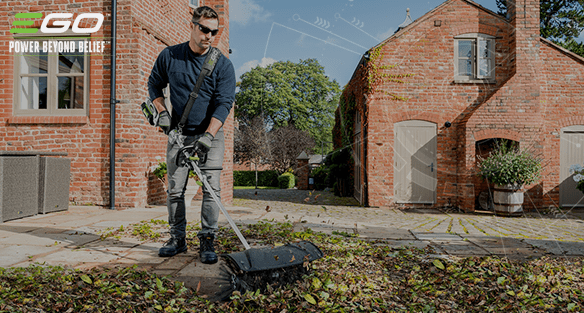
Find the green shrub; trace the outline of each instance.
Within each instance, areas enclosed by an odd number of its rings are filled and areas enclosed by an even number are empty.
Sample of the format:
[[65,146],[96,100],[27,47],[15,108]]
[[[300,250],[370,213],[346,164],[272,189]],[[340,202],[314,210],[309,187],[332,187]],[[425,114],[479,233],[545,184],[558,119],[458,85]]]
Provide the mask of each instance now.
[[327,158],[325,164],[328,170],[328,175],[326,176],[325,183],[328,187],[332,187],[333,191],[336,196],[347,197],[352,196],[353,192],[353,171],[354,161],[351,155],[351,150],[346,148],[337,150],[330,154],[330,158]]
[[294,187],[295,185],[295,177],[292,173],[286,172],[278,177],[278,184],[280,189],[289,189]]
[[519,149],[519,144],[503,140],[487,158],[483,158],[479,157],[478,168],[478,175],[485,179],[490,183],[496,184],[501,186],[508,185],[512,185],[519,186],[532,184],[540,179],[542,167],[540,159],[535,156],[528,151]]
[[314,185],[316,190],[322,190],[326,188],[327,187],[326,180],[327,176],[329,173],[329,169],[325,166],[324,165],[314,169],[311,174],[314,180]]
[[[233,171],[234,186],[255,186],[255,171]],[[268,170],[266,171],[258,171],[258,186],[273,187],[278,187],[278,172],[274,170]]]

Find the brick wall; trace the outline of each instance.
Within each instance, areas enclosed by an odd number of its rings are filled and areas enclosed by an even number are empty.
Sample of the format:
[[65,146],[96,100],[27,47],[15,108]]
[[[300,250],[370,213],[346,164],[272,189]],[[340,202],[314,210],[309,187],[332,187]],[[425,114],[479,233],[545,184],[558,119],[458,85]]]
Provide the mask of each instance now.
[[584,125],[584,59],[555,45],[544,39],[540,44],[540,55],[542,67],[539,73],[540,81],[546,82],[541,87],[541,113],[544,118],[544,124],[542,128],[542,142],[545,168],[542,175],[541,192],[543,193],[542,206],[547,207],[551,205],[557,206],[559,202],[559,189],[560,179],[559,175],[560,161],[559,155],[560,147],[560,136],[562,128],[575,125]]
[[[437,138],[438,152],[437,177],[439,184],[436,205],[456,204],[457,199],[465,190],[461,188],[473,175],[459,172],[462,163],[465,159],[465,134],[462,126],[473,112],[476,105],[482,102],[508,78],[509,40],[510,26],[505,20],[498,16],[479,9],[465,1],[450,1],[417,20],[406,29],[390,38],[381,49],[385,65],[398,65],[394,68],[386,70],[386,74],[406,73],[415,75],[406,79],[406,85],[387,81],[383,86],[382,91],[368,96],[367,107],[367,129],[366,152],[367,156],[366,175],[368,182],[368,204],[374,206],[393,205],[394,123],[413,119],[429,121],[437,124]],[[498,37],[496,48],[496,62],[498,67],[496,73],[497,84],[462,84],[454,83],[454,37],[466,33],[482,33]],[[407,98],[407,101],[394,100],[388,93],[393,93]],[[444,126],[446,121],[452,122],[452,127],[448,128]],[[440,27],[436,26],[435,21],[440,21]]]
[[[102,13],[107,17],[100,31],[91,36],[96,40],[111,36],[111,1],[66,1],[52,2],[40,1],[3,1],[0,7],[0,16],[4,17],[0,22],[0,121],[0,132],[5,134],[0,141],[0,150],[39,150],[68,152],[68,157],[72,159],[71,172],[70,200],[76,203],[91,203],[99,205],[109,205],[109,114],[111,48],[108,44],[103,56],[91,55],[89,113],[88,117],[13,117],[13,56],[8,53],[8,41],[14,38],[9,32],[16,12],[42,12],[46,14],[59,12],[78,13]],[[164,195],[160,193],[160,187],[148,169],[156,163],[155,156],[165,157],[166,136],[145,122],[138,105],[147,97],[147,79],[156,57],[164,47],[189,40],[191,13],[188,2],[183,0],[141,1],[119,0],[117,8],[117,35],[116,98],[120,101],[116,109],[116,206],[123,207],[145,206],[148,201],[163,202]],[[226,146],[224,170],[222,178],[222,197],[226,203],[231,203],[232,196],[233,113],[224,126],[226,137]],[[216,9],[220,15],[221,31],[215,42],[227,57],[229,49],[229,36],[228,31],[229,9],[227,0],[208,1],[201,3]],[[148,190],[158,190],[158,193],[148,195]]]
[[[455,205],[467,211],[474,210],[476,197],[484,184],[475,174],[477,141],[490,138],[505,138],[518,141],[523,148],[528,148],[544,158],[545,169],[542,183],[527,187],[527,209],[558,202],[559,166],[559,132],[561,127],[583,124],[582,106],[584,73],[583,59],[560,51],[557,47],[539,38],[539,2],[535,0],[509,1],[512,15],[517,12],[519,18],[508,20],[463,0],[450,0],[425,15],[380,45],[384,65],[396,65],[395,68],[383,70],[385,74],[415,74],[405,79],[406,85],[387,81],[378,92],[367,95],[367,102],[361,104],[365,111],[365,170],[368,204],[372,206],[393,206],[394,123],[407,120],[421,120],[437,123],[437,197],[435,206]],[[459,83],[454,81],[454,37],[465,33],[480,33],[496,37],[496,83]],[[367,74],[361,66],[344,92],[354,94],[355,99],[363,99],[363,86],[359,85]],[[394,100],[390,94],[406,97],[407,101]],[[444,127],[446,121],[452,122],[452,127]]]

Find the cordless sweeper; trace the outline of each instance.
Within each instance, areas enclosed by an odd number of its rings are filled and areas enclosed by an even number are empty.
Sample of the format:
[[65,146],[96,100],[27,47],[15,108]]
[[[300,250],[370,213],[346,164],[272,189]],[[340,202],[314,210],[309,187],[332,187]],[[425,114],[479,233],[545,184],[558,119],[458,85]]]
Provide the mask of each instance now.
[[[178,144],[179,150],[175,161],[178,166],[186,166],[195,173],[227,219],[229,224],[245,248],[243,251],[222,255],[226,264],[223,268],[223,281],[226,287],[221,290],[216,296],[220,299],[228,299],[233,291],[243,292],[247,291],[266,290],[268,285],[273,287],[294,282],[302,277],[307,271],[307,263],[323,257],[322,251],[315,245],[307,240],[288,244],[282,246],[265,248],[252,248],[244,237],[215,192],[212,188],[206,176],[202,174],[199,165],[203,166],[206,161],[207,155],[197,150],[191,145],[185,146],[183,141],[182,130],[187,120],[205,76],[210,76],[220,53],[218,49],[212,47],[205,60],[200,74],[193,89],[177,127],[169,132],[169,142]],[[142,111],[150,124],[157,125],[158,113],[149,98],[142,105]]]

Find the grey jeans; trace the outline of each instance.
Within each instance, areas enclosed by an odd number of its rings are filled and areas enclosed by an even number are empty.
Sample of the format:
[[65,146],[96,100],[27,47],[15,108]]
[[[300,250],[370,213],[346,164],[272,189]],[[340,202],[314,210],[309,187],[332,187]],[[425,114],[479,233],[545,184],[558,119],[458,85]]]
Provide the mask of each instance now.
[[[167,200],[167,204],[169,217],[170,233],[172,237],[181,238],[186,238],[186,211],[184,195],[188,179],[188,167],[177,167],[175,161],[179,148],[177,144],[170,144],[169,141],[167,148],[167,177],[168,181]],[[216,135],[214,139],[205,164],[200,166],[202,174],[206,176],[212,188],[220,200],[220,179],[225,147],[224,142],[224,133],[222,128]],[[219,212],[219,207],[212,198],[210,191],[203,187],[203,197],[201,211],[201,230],[198,235],[214,234],[218,227],[217,224]],[[195,143],[202,135],[196,136],[182,136],[184,145],[187,146]]]

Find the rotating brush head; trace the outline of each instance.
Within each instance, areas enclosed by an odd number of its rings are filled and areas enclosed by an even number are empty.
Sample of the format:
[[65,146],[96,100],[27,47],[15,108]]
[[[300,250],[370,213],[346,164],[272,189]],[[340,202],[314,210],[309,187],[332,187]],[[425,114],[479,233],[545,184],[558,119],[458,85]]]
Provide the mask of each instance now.
[[248,291],[253,292],[259,290],[263,293],[269,290],[273,290],[286,285],[294,283],[302,279],[303,276],[308,274],[308,269],[301,264],[287,267],[268,270],[257,271],[249,272],[243,271],[236,266],[231,259],[224,257],[226,266],[221,266],[221,275],[218,283],[221,285],[221,290],[215,294],[215,298],[220,301],[227,301],[235,290],[243,294]]

